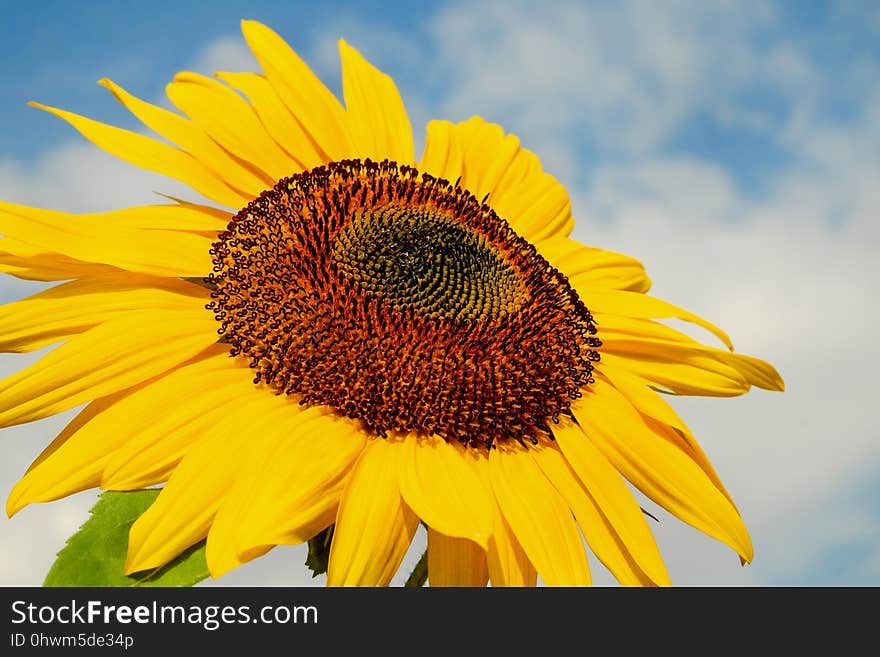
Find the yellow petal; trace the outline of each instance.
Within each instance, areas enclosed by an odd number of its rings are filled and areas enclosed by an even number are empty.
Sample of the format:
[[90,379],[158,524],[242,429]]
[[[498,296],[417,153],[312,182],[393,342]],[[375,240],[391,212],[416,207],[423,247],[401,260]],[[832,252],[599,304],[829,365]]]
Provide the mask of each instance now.
[[234,190],[192,156],[183,151],[147,137],[111,126],[62,110],[35,103],[29,104],[54,114],[65,120],[96,145],[111,154],[139,167],[179,180],[204,196],[228,207],[239,208],[247,204],[250,198]]
[[35,364],[0,381],[0,426],[11,426],[50,416],[81,404],[135,385],[183,362],[210,346],[216,339],[216,323],[210,313],[202,309],[196,312],[170,311],[141,311],[128,313],[76,336],[52,351]]
[[668,586],[669,578],[658,548],[642,511],[623,480],[617,472],[572,422],[564,420],[558,425],[554,425],[553,431],[560,449],[552,446],[530,450],[532,456],[575,514],[587,541],[593,551],[623,585],[651,583]]
[[688,427],[669,404],[656,392],[649,387],[646,382],[619,369],[615,369],[608,372],[598,374],[599,377],[610,382],[646,419],[655,432],[667,439],[687,454],[698,464],[721,492],[734,504],[733,500],[721,481],[713,466]]
[[726,361],[741,373],[750,384],[765,389],[775,391],[784,391],[785,387],[784,381],[778,371],[770,364],[757,358],[742,354],[731,353],[725,355]]
[[543,172],[538,158],[531,152],[521,148],[519,139],[512,135],[505,135],[500,126],[488,123],[477,116],[453,127],[453,138],[460,143],[464,164],[462,185],[480,200],[487,196],[487,202],[497,214],[509,222],[517,233],[534,242],[558,235],[567,235],[574,226],[568,194],[563,186],[551,176]]
[[259,452],[247,459],[218,515],[209,535],[208,559],[212,574],[216,577],[231,567],[260,555],[276,545],[292,545],[305,542],[334,522],[340,499],[349,474],[366,441],[366,434],[357,422],[339,416],[328,407],[310,407],[300,412],[298,417],[288,417],[253,448]]
[[65,428],[31,465],[23,478],[16,483],[7,499],[6,510],[10,517],[31,503],[52,501],[98,485],[103,467],[114,451],[124,443],[125,437],[114,431],[105,431],[95,436],[93,440],[80,443],[70,438],[84,426],[133,391],[127,390],[97,400],[86,406]]
[[623,370],[638,376],[653,386],[681,395],[696,395],[726,397],[740,395],[748,391],[749,385],[739,372],[733,368],[712,358],[689,353],[686,361],[665,360],[637,354],[620,355],[603,350],[601,355],[602,371]]
[[118,273],[116,268],[106,265],[84,262],[60,254],[42,252],[29,245],[7,237],[0,239],[0,271],[27,280],[49,281],[68,280],[81,277],[97,277]]
[[331,586],[386,586],[397,571],[418,528],[418,517],[410,510],[401,497],[398,482],[398,458],[401,446],[390,439],[373,439],[362,452],[346,485],[339,507],[329,560],[327,584]]
[[111,81],[105,78],[98,82],[105,87],[135,116],[155,132],[181,147],[218,178],[245,196],[254,197],[264,190],[271,181],[235,159],[208,136],[204,127],[173,112],[138,99]]
[[[486,554],[488,571],[493,586],[501,586],[532,587],[536,585],[537,573],[503,516],[496,499],[493,504],[493,530],[489,540]],[[478,450],[480,457],[464,460],[477,476],[484,488],[491,490],[492,486],[489,468],[489,449]]]
[[571,407],[585,433],[615,467],[631,482],[648,497],[685,522],[732,547],[747,561],[752,560],[753,550],[748,533],[736,509],[694,460],[654,432],[626,399],[608,383],[599,379],[586,389],[585,396]]
[[643,379],[618,368],[607,368],[597,375],[611,382],[621,393],[625,395],[633,406],[640,412],[681,431],[691,437],[691,431],[686,424],[669,404],[656,392],[647,385]]
[[0,352],[23,352],[32,351],[88,329],[127,312],[142,310],[191,309],[205,304],[207,293],[205,288],[174,279],[145,277],[121,273],[96,279],[80,279],[56,286],[20,301],[0,306]]
[[96,220],[106,220],[123,227],[146,231],[156,231],[163,230],[192,232],[215,235],[226,228],[232,217],[228,211],[214,207],[184,202],[178,202],[173,204],[141,206],[101,214],[85,215]]
[[726,356],[727,352],[710,348],[695,342],[691,344],[662,342],[646,338],[639,338],[631,336],[620,336],[607,332],[602,332],[603,353],[611,353],[632,360],[646,360],[656,363],[694,364],[727,376],[733,380],[739,380],[746,389],[750,386],[745,378],[733,367],[728,364]]
[[448,442],[437,436],[421,437],[411,434],[405,438],[399,462],[399,477],[401,494],[409,507],[430,527],[448,536],[469,539],[486,549],[493,525],[494,501],[491,491],[480,479],[475,471],[476,467],[486,467],[486,456],[455,442]]
[[345,111],[337,99],[281,37],[269,28],[256,21],[243,20],[242,32],[250,48],[261,66],[266,77],[276,92],[330,162],[331,161],[353,157],[355,151],[351,138]]
[[488,572],[486,552],[478,544],[466,539],[449,537],[429,527],[428,534],[428,563],[429,585],[433,587],[484,587],[488,581]]
[[696,354],[717,360],[735,369],[748,385],[754,385],[771,390],[784,390],[784,382],[773,366],[759,359],[704,345],[685,334],[655,321],[612,315],[604,315],[597,313],[597,321],[602,325],[602,339],[606,350],[612,353],[629,354],[634,353],[649,354],[660,360],[673,361],[686,361],[688,354]]
[[[187,415],[180,413],[182,396],[220,396],[218,390],[222,390],[223,372],[233,366],[244,385],[250,382],[246,360],[234,361],[228,357],[228,346],[217,344],[208,348],[187,364],[130,388],[97,400],[88,405],[40,455],[30,467],[9,498],[10,514],[30,503],[56,499],[103,483],[105,488],[129,490],[164,482],[177,460],[168,457],[164,467],[136,469],[127,482],[122,478],[127,474],[113,464],[122,452],[131,451],[133,442],[138,459],[150,460],[156,449],[150,442],[164,426],[197,432],[190,442],[202,436],[202,427],[189,425]],[[202,405],[195,409],[199,415],[192,424],[203,425],[217,415],[204,415],[208,407],[202,399]],[[117,472],[119,477],[112,487],[106,484],[112,472]],[[212,382],[212,388],[205,388],[206,379]],[[236,389],[239,398],[242,389]]]
[[729,349],[733,349],[729,336],[715,325],[692,313],[657,298],[635,292],[611,290],[605,290],[573,281],[570,282],[587,307],[598,316],[605,314],[647,319],[658,318],[677,318],[701,326],[716,335]]
[[582,532],[594,554],[624,586],[651,586],[655,583],[649,578],[635,561],[624,543],[613,527],[560,452],[555,448],[548,448],[532,455],[544,473],[563,497],[575,515]]
[[491,451],[489,461],[492,486],[503,515],[545,584],[549,586],[587,586],[591,581],[584,547],[570,510],[563,500],[534,462],[524,447],[499,447]]
[[455,126],[454,134],[461,146],[465,163],[463,185],[479,199],[489,194],[493,208],[498,200],[493,193],[498,183],[505,171],[515,159],[520,149],[520,141],[516,136],[504,133],[503,129],[497,124],[489,123],[478,117],[471,118]]
[[[213,79],[190,72],[181,72],[176,75],[173,82],[166,87],[166,94],[176,107],[187,115],[215,141],[250,167],[262,173],[263,180],[271,186],[278,180],[295,172],[297,165],[275,142],[268,134],[252,106],[231,88]],[[264,182],[263,188],[258,190],[255,195],[267,187]]]
[[211,239],[182,231],[146,230],[131,228],[114,221],[114,214],[77,215],[0,202],[0,232],[14,240],[0,239],[0,248],[5,247],[8,252],[21,244],[26,248],[17,254],[26,257],[41,253],[61,253],[79,261],[109,265],[131,271],[158,276],[191,277],[203,276],[211,271],[212,263],[210,253]]
[[507,522],[497,510],[496,515],[495,529],[489,543],[489,548],[487,552],[487,564],[491,583],[493,587],[532,587],[536,585],[537,577],[537,572]]
[[644,266],[637,260],[628,256],[592,247],[585,246],[567,237],[555,237],[536,243],[539,253],[555,267],[586,289],[594,287],[633,291],[643,293],[650,289],[651,282],[645,271]]
[[254,73],[217,72],[215,75],[231,86],[247,96],[267,131],[298,166],[298,169],[292,169],[288,175],[306,169],[310,169],[325,163],[324,157],[297,120],[284,104],[265,76]]
[[424,153],[418,165],[419,171],[429,174],[437,178],[445,179],[454,185],[463,174],[463,157],[461,149],[461,145],[454,135],[454,124],[447,121],[432,120],[426,126],[426,143]]
[[[571,205],[567,191],[556,179],[541,170],[537,156],[526,150],[521,150],[518,158],[506,173],[490,197],[490,204],[497,214],[509,221],[516,232],[531,241],[535,242],[556,236],[568,235],[574,227],[574,220],[571,213]],[[529,159],[535,162],[528,174],[519,171],[515,165],[525,159]]]
[[[337,424],[349,422],[337,417],[326,407],[307,407],[298,413],[284,416],[276,429],[254,438],[249,455],[244,459],[235,482],[217,513],[208,536],[207,561],[213,577],[217,577],[240,565],[265,553],[278,544],[296,544],[307,540],[334,522],[340,496],[352,464],[363,444],[363,435],[340,430]],[[310,447],[317,449],[317,458],[292,453]],[[325,444],[323,431],[332,430]],[[321,434],[321,441],[314,440],[316,432]],[[265,476],[274,469],[275,477]],[[332,452],[338,446],[340,453]]]
[[165,480],[190,447],[204,437],[225,428],[228,407],[248,405],[254,396],[274,397],[271,390],[253,384],[247,358],[230,358],[228,345],[217,344],[202,353],[198,360],[165,375],[118,403],[104,414],[100,421],[85,426],[76,437],[84,441],[103,431],[114,430],[128,439],[107,461],[101,479],[101,488],[121,490],[135,489]]
[[253,436],[272,429],[279,416],[290,412],[291,406],[288,399],[268,394],[252,394],[246,399],[227,406],[224,422],[216,424],[202,439],[191,447],[156,500],[130,529],[128,554],[125,569],[126,574],[162,566],[188,547],[205,538],[216,511],[232,485],[241,467],[242,454],[246,452]]
[[411,126],[402,100],[393,80],[370,64],[359,52],[347,44],[344,40],[339,40],[339,48],[342,65],[342,78],[344,98],[354,141],[359,157],[381,161],[387,158],[403,165],[412,165],[414,161],[414,149]]

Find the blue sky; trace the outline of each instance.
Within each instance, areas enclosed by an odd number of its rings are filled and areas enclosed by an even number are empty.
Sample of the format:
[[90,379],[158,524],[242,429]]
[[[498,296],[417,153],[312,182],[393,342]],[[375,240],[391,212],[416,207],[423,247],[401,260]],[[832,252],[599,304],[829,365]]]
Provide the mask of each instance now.
[[[25,104],[33,99],[132,129],[142,129],[95,81],[106,76],[143,98],[162,103],[164,86],[178,70],[255,69],[238,30],[241,17],[262,20],[286,38],[335,92],[340,84],[336,40],[342,36],[396,80],[410,113],[418,144],[428,118],[462,119],[477,113],[515,133],[570,190],[581,240],[641,257],[655,281],[654,293],[702,314],[728,329],[738,349],[774,362],[788,381],[784,396],[757,391],[736,400],[675,400],[741,506],[757,548],[756,562],[742,570],[728,552],[667,516],[656,530],[675,582],[694,584],[880,584],[880,490],[876,485],[880,451],[871,411],[876,384],[867,363],[875,359],[874,328],[880,319],[874,298],[880,272],[875,255],[880,242],[880,5],[873,2],[645,1],[565,3],[461,2],[43,2],[36,6],[0,0],[5,19],[0,27],[0,199],[72,211],[103,210],[156,201],[153,190],[180,191],[172,184],[117,163],[86,143],[63,122]],[[16,564],[0,572],[0,582],[39,582],[53,547],[34,553],[30,547],[46,526],[57,527],[58,546],[94,499],[84,494],[0,523],[0,561]],[[10,458],[0,471],[4,492],[59,427],[59,420],[0,432],[0,447]],[[295,572],[300,558],[279,550],[263,564],[233,575],[230,583],[269,583],[281,566]],[[10,279],[0,282],[2,298],[20,297],[33,288]],[[7,358],[0,365],[11,372],[23,361]]]
[[[255,18],[273,26],[320,70],[334,87],[339,73],[316,58],[317,40],[346,35],[346,29],[358,24],[360,36],[375,27],[418,48],[415,59],[395,57],[394,48],[372,38],[360,47],[383,68],[394,72],[398,85],[430,103],[455,84],[455,61],[437,63],[432,53],[438,39],[432,19],[445,11],[444,2],[233,2],[106,2],[102,0],[74,3],[49,0],[35,7],[19,2],[4,3],[4,23],[0,30],[0,61],[4,62],[4,83],[0,96],[0,119],[11,128],[0,135],[0,151],[27,162],[69,135],[65,126],[24,105],[27,99],[63,106],[99,119],[134,126],[134,121],[119,107],[107,101],[107,93],[94,83],[103,75],[148,97],[160,97],[164,83],[186,62],[195,62],[205,44],[222,37],[237,38],[239,18]],[[818,112],[829,120],[851,120],[878,73],[877,25],[866,19],[874,2],[817,2],[777,2],[772,20],[749,20],[763,3],[739,3],[731,14],[737,14],[744,40],[757,56],[769,56],[781,46],[803,58],[821,81],[821,88],[801,91],[816,98]],[[793,156],[788,144],[750,123],[725,120],[714,108],[697,102],[657,145],[668,153],[695,155],[723,163],[748,190],[762,191],[764,178]],[[795,95],[765,70],[744,84],[729,85],[736,62],[711,59],[715,81],[707,91],[733,109],[743,109],[777,127],[789,117]],[[597,136],[595,129],[571,135],[587,168],[595,158],[616,159],[630,155]],[[708,40],[717,32],[723,42],[728,25],[721,9],[715,22],[710,15],[700,26]],[[485,105],[469,111],[498,114],[494,118],[503,123],[516,108]],[[487,20],[473,34],[497,40],[504,27]],[[449,118],[464,119],[467,112],[460,111]],[[583,79],[583,87],[589,89],[590,79]]]

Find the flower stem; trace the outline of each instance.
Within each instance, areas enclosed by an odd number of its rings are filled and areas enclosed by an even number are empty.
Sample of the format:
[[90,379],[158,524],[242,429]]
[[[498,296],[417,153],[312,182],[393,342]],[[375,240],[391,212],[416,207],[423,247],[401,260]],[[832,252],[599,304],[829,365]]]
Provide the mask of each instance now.
[[403,586],[408,587],[421,587],[425,585],[428,576],[427,555],[427,548],[423,553]]

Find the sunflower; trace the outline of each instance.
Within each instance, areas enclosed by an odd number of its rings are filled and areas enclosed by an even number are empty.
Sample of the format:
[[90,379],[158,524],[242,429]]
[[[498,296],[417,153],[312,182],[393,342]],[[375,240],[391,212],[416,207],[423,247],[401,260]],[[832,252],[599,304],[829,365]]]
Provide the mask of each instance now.
[[[333,525],[327,580],[330,585],[388,585],[422,522],[427,528],[429,578],[432,585],[535,585],[590,584],[585,544],[624,585],[665,585],[670,581],[650,528],[630,485],[683,521],[734,549],[745,563],[754,556],[749,534],[733,501],[690,430],[660,394],[734,396],[756,387],[782,391],[779,373],[762,360],[734,353],[727,334],[701,317],[647,294],[651,281],[635,259],[575,242],[569,195],[515,136],[480,118],[428,123],[424,154],[416,161],[411,126],[394,82],[340,40],[344,106],[276,33],[258,22],[243,21],[243,34],[264,73],[177,74],[166,92],[180,114],[142,101],[107,79],[99,82],[164,142],[44,105],[109,154],[187,184],[199,197],[99,214],[71,214],[1,203],[0,269],[19,278],[57,282],[52,288],[1,308],[0,349],[20,353],[54,345],[38,362],[0,382],[0,427],[30,422],[86,404],[12,489],[6,507],[10,516],[30,503],[51,501],[85,489],[132,490],[164,484],[154,504],[131,526],[126,572],[157,568],[205,538],[210,572],[215,578],[279,545],[302,543]],[[717,336],[728,348],[709,347],[657,320],[670,318],[696,324]]]

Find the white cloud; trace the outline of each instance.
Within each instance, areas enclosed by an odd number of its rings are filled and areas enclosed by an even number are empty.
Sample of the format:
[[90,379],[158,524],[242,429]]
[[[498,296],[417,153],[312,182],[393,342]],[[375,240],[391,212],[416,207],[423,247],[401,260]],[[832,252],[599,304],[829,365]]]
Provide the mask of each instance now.
[[259,71],[259,65],[244,41],[239,35],[234,37],[221,37],[209,43],[196,59],[189,70],[207,76],[211,76],[218,71],[238,72],[243,71]]
[[665,221],[667,217],[674,217],[674,221],[701,224],[733,220],[738,199],[734,183],[729,174],[719,165],[691,158],[667,158],[626,164],[599,166],[594,172],[587,193],[591,205],[604,219],[617,218],[635,213],[661,213],[655,221]]
[[[642,163],[624,174],[618,167],[599,168],[577,207],[582,220],[574,233],[584,241],[636,255],[645,262],[655,281],[654,293],[699,313],[728,330],[738,350],[771,360],[786,378],[787,390],[782,396],[757,390],[737,400],[674,399],[715,463],[748,519],[763,566],[756,569],[765,580],[778,581],[795,572],[790,543],[796,542],[800,562],[819,557],[847,537],[825,528],[826,520],[840,527],[839,510],[829,502],[850,503],[841,491],[880,466],[880,452],[871,411],[875,387],[870,362],[880,309],[872,300],[880,278],[876,256],[879,197],[870,186],[835,224],[830,217],[840,211],[836,199],[851,192],[848,182],[860,171],[842,170],[837,178],[818,184],[812,174],[786,173],[772,197],[756,203],[736,194],[734,184],[712,163],[662,161]],[[859,521],[869,526],[868,535],[876,537],[880,523],[868,515]],[[688,551],[682,575],[688,582],[694,573],[687,565],[697,553]]]
[[641,153],[657,148],[692,116],[702,111],[722,115],[719,119],[729,121],[744,104],[736,97],[745,85],[768,84],[779,78],[800,80],[810,69],[791,43],[776,49],[767,65],[758,36],[778,21],[769,3],[751,3],[748,13],[737,3],[658,3],[635,0],[622,3],[544,3],[538,13],[530,4],[493,2],[480,5],[456,4],[432,21],[432,35],[440,51],[435,75],[446,80],[451,88],[445,111],[457,119],[476,111],[496,121],[502,115],[535,142],[543,143],[548,137],[562,143],[573,135],[589,138],[607,152]]
[[[6,520],[5,514],[0,519],[0,584],[7,585],[33,586],[41,584],[58,551],[64,546],[66,539],[87,519],[87,511],[93,502],[93,495],[85,493],[70,497],[57,503],[34,505],[23,511],[13,520]],[[73,416],[73,412],[69,411],[34,423],[7,428],[0,432],[0,449],[4,457],[0,460],[0,490],[4,509],[5,499],[13,485],[42,450]],[[35,362],[46,350],[28,354],[0,354],[0,377],[5,377]],[[3,288],[14,288],[7,280],[3,280]]]
[[765,57],[765,65],[770,79],[789,86],[799,86],[812,79],[812,68],[802,53],[795,48],[791,43],[782,43],[771,48]]
[[[181,183],[122,162],[84,141],[65,144],[49,152],[32,165],[24,166],[13,160],[0,160],[0,196],[4,201],[68,212],[101,212],[143,204],[154,204],[163,200],[156,192],[192,199],[200,198]],[[47,115],[47,120],[55,120]]]

